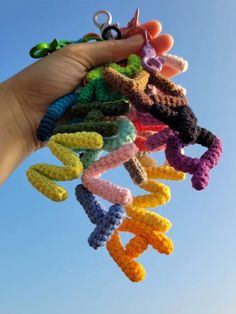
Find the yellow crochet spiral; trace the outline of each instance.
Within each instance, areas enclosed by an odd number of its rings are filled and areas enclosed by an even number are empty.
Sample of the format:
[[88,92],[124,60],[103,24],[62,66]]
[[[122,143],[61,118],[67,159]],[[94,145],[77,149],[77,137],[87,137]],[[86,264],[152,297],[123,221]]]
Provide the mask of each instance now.
[[44,164],[37,164],[30,167],[27,171],[27,176],[32,185],[40,192],[53,201],[60,201],[65,200],[68,196],[67,191],[62,187],[56,184],[54,181],[69,181],[78,178],[82,174],[83,166],[77,154],[71,151],[72,148],[91,149],[100,149],[103,145],[103,139],[100,134],[93,132],[78,132],[71,134],[66,133],[53,135],[48,142],[48,146],[51,151],[65,166],[59,166]]
[[[154,212],[149,211],[145,208],[152,208],[164,204],[169,201],[171,196],[169,187],[159,182],[155,181],[150,178],[156,178],[174,180],[180,180],[185,178],[184,173],[178,171],[166,164],[159,167],[154,159],[145,154],[137,157],[141,164],[146,169],[148,181],[138,186],[143,189],[152,193],[138,196],[133,197],[133,202],[125,207],[126,212],[129,217],[125,219],[118,229],[107,243],[107,248],[110,255],[130,280],[135,282],[143,280],[146,274],[145,270],[141,264],[134,260],[134,259],[139,257],[147,248],[149,244],[156,250],[161,253],[170,254],[173,252],[173,242],[162,232],[167,232],[171,227],[171,222],[167,219]],[[125,231],[134,234],[134,237],[126,244],[125,249],[122,245],[119,232]]]
[[160,205],[162,205],[166,203],[170,200],[171,196],[170,190],[169,187],[162,183],[158,182],[157,181],[148,179],[148,181],[138,186],[143,189],[147,191],[151,192],[151,194],[136,196],[133,201],[133,205],[138,207],[151,208],[156,207]]
[[146,155],[138,156],[138,159],[146,171],[148,180],[144,183],[138,186],[143,189],[147,191],[151,192],[151,194],[142,195],[133,197],[133,203],[125,207],[128,216],[145,223],[150,226],[155,230],[160,232],[164,232],[168,231],[171,227],[170,221],[163,217],[153,212],[148,211],[144,208],[153,208],[166,203],[170,200],[171,196],[169,187],[164,184],[151,179],[149,178],[159,178],[173,180],[179,180],[185,178],[185,176],[183,172],[176,171],[174,168],[167,165],[162,166],[158,166],[154,159],[145,154]]
[[141,222],[134,219],[132,219],[126,218],[122,224],[119,229],[121,231],[127,231],[145,238],[147,240],[148,244],[152,245],[152,247],[160,253],[170,255],[173,251],[173,244],[171,240],[164,234],[152,229],[152,227],[148,226],[144,223]]
[[[160,252],[168,255],[172,253],[173,249],[173,244],[171,240],[167,236],[160,232],[156,231],[151,227],[146,224],[132,218],[126,218],[121,225],[117,231],[113,234],[111,238],[107,243],[107,248],[111,256],[118,265],[130,280],[134,282],[142,281],[145,277],[146,273],[145,270],[141,264],[134,260],[135,257],[137,257],[144,252],[149,244],[156,250]],[[122,245],[120,237],[118,231],[129,232],[135,235],[137,235],[126,245],[125,249]]]
[[184,172],[178,171],[174,168],[168,165],[167,163],[161,166],[158,166],[155,160],[146,154],[143,154],[138,157],[139,160],[142,165],[145,169],[147,173],[148,178],[151,179],[157,179],[176,180],[184,180],[186,176]]
[[130,280],[134,282],[138,282],[144,280],[146,273],[144,267],[139,263],[134,260],[133,257],[130,257],[125,250],[122,245],[119,233],[117,231],[113,234],[112,238],[108,241],[106,246],[108,250],[110,255]]

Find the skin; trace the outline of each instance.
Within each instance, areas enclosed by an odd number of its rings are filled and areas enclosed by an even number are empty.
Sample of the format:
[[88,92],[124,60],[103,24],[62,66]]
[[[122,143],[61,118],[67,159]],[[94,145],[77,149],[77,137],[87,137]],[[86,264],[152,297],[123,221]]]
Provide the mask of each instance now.
[[[144,41],[141,29],[129,33],[130,38],[115,41],[113,40],[103,42],[79,44],[80,45],[69,45],[42,59],[18,73],[4,82],[0,84],[0,154],[1,158],[0,167],[0,184],[3,183],[10,174],[25,158],[44,145],[37,140],[35,133],[40,121],[46,112],[49,105],[58,98],[74,90],[82,81],[88,71],[92,68],[104,63],[117,62],[127,58],[132,53],[137,53],[143,45]],[[162,28],[161,24],[156,21],[151,21],[142,25],[149,33],[152,39],[151,43],[159,54],[169,51],[173,45],[173,39],[170,35],[164,34],[160,35]],[[166,67],[161,74],[169,77],[176,74]]]

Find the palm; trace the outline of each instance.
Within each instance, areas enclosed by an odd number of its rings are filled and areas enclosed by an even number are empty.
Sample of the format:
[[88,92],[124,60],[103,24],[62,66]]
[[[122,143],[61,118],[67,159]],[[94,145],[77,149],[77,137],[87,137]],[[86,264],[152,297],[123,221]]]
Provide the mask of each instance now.
[[[4,140],[0,141],[0,148],[4,153],[0,169],[0,183],[4,181],[11,172],[31,153],[42,146],[42,143],[37,140],[36,135],[37,128],[49,105],[60,97],[72,91],[79,85],[89,69],[104,63],[116,62],[127,58],[132,53],[138,52],[144,42],[142,35],[132,39],[101,42],[88,44],[70,45],[35,63],[1,84],[0,89],[2,102],[2,106],[4,114],[2,118],[4,123],[1,124],[1,135]],[[169,51],[173,45],[173,38],[169,35],[159,35],[161,31],[161,24],[155,20],[142,25],[149,33],[153,39],[151,43],[159,54]],[[164,75],[171,76],[175,74],[174,72],[165,70]],[[132,35],[140,31],[136,30]],[[4,105],[8,102],[8,106]]]
[[[74,90],[79,85],[89,69],[103,63],[107,63],[124,59],[130,54],[138,51],[143,43],[143,39],[135,44],[131,45],[123,44],[112,41],[87,44],[69,45],[59,50],[28,67],[10,80],[13,86],[17,89],[16,93],[19,101],[31,124],[31,128],[35,133],[39,124],[49,105],[58,98]],[[151,42],[158,53],[164,53],[171,49],[174,41],[170,35],[159,35],[161,28],[161,24],[155,20],[142,25],[149,31],[153,38]],[[169,72],[165,75],[169,76],[175,73]],[[13,84],[15,80],[17,83]]]

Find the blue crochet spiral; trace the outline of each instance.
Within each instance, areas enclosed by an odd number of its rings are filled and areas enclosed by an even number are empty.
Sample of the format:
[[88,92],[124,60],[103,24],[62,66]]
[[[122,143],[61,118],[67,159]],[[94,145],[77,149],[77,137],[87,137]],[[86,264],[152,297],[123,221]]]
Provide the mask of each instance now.
[[75,93],[70,93],[58,99],[53,103],[49,107],[47,112],[44,116],[40,122],[39,126],[36,133],[37,137],[40,141],[47,141],[52,135],[57,122],[63,115],[67,109],[68,109],[77,103],[78,99],[78,95]]
[[89,245],[95,249],[96,249],[104,245],[111,237],[114,232],[119,226],[125,218],[125,209],[118,204],[111,205],[107,212],[105,209],[98,201],[93,194],[86,189],[82,184],[81,184],[76,187],[75,191],[76,197],[78,201],[84,209],[89,218],[92,223],[97,225],[94,230],[90,235],[88,239]]

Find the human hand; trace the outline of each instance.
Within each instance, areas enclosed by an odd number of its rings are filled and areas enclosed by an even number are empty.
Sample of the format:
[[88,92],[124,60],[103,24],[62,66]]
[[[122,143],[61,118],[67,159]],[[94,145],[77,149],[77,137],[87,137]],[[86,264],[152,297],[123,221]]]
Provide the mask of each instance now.
[[[112,40],[101,42],[92,43],[74,44],[69,45],[57,51],[28,67],[0,85],[0,92],[2,100],[0,103],[0,107],[3,123],[0,123],[0,135],[4,140],[0,142],[0,147],[3,159],[0,165],[0,184],[18,164],[33,151],[43,146],[36,138],[36,130],[49,105],[58,98],[74,90],[79,85],[86,74],[91,68],[105,63],[116,62],[125,59],[132,53],[138,52],[144,43],[143,36],[139,35],[142,31],[138,30],[132,34],[136,36],[121,40]],[[151,43],[159,55],[170,50],[173,45],[173,39],[170,35],[160,34],[162,28],[160,23],[156,21],[151,21],[142,25],[149,33],[152,39]],[[166,71],[167,76],[175,74]]]

